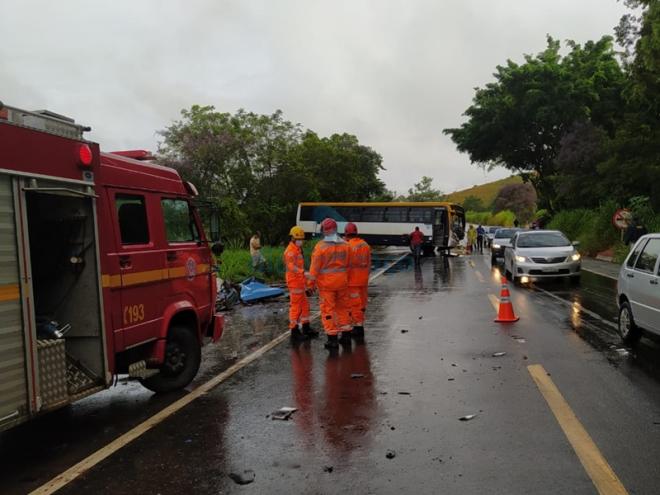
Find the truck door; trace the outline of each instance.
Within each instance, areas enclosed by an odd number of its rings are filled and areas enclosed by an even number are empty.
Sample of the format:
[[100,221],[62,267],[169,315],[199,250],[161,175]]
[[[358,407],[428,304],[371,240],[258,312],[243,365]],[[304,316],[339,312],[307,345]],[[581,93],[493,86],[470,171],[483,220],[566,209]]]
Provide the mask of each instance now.
[[28,413],[28,398],[22,308],[21,304],[15,219],[11,176],[0,174],[0,431],[15,423]]
[[164,305],[163,298],[168,275],[165,255],[156,219],[160,218],[157,198],[147,193],[110,189],[110,204],[114,205],[115,237],[116,252],[114,256],[118,277],[113,278],[112,290],[120,297],[113,297],[113,324],[119,336],[116,340],[119,348],[124,349],[158,338],[162,325]]
[[200,318],[208,319],[204,315],[210,315],[211,295],[209,282],[211,262],[208,247],[201,242],[200,226],[194,210],[187,199],[181,198],[161,197],[162,217],[164,221],[166,245],[166,255],[169,277],[169,284],[166,296],[166,305],[183,300],[190,302],[196,310]]
[[446,247],[448,244],[448,225],[447,210],[444,208],[434,208],[433,227],[433,247]]

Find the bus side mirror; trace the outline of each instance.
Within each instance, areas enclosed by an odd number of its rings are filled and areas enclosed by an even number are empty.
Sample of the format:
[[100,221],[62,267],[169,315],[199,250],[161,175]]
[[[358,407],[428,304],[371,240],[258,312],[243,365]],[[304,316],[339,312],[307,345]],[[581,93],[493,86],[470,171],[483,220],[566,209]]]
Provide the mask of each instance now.
[[216,210],[211,213],[210,219],[209,232],[210,240],[215,243],[220,243],[220,227],[219,214]]

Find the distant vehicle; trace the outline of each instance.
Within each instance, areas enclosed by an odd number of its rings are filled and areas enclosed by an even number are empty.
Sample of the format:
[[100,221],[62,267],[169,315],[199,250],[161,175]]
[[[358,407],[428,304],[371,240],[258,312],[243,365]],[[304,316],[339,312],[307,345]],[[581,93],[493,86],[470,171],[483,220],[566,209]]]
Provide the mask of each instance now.
[[623,341],[629,344],[633,344],[638,341],[644,330],[654,334],[660,334],[660,288],[659,284],[660,234],[644,235],[640,238],[622,266],[619,275],[617,287],[619,312],[619,331]]
[[432,254],[434,249],[446,250],[456,246],[463,239],[465,231],[465,214],[463,208],[457,204],[445,202],[358,202],[354,203],[299,203],[297,215],[297,225],[303,228],[308,238],[320,234],[320,222],[329,217],[337,220],[339,233],[342,233],[346,223],[351,222],[356,224],[361,237],[371,245],[390,246],[408,246],[410,233],[418,226],[424,235],[423,253],[427,255]]
[[511,245],[504,250],[504,267],[507,278],[512,279],[516,282],[524,282],[534,279],[557,277],[570,277],[572,282],[579,282],[581,271],[581,257],[576,249],[576,245],[571,243],[565,235],[559,231],[544,230],[516,232],[511,239]]
[[517,232],[523,230],[519,228],[503,228],[497,227],[491,244],[491,264],[495,266],[498,258],[503,258],[505,248],[511,245],[511,237]]
[[485,227],[486,231],[487,243],[488,241],[488,246],[491,246],[496,231],[502,227],[494,226],[487,226],[489,227]]

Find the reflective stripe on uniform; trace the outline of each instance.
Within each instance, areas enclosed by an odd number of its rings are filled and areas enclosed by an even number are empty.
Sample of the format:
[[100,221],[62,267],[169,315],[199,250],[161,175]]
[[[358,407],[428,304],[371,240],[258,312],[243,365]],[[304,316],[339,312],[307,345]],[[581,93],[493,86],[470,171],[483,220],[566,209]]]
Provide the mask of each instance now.
[[319,270],[319,273],[323,274],[328,273],[342,273],[346,272],[346,268],[344,267],[342,268],[326,268]]

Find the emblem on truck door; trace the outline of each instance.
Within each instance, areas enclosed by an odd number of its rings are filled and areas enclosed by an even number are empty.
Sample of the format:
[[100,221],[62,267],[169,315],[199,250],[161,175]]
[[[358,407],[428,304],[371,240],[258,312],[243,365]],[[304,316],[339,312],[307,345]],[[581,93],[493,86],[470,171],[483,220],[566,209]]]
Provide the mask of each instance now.
[[191,257],[186,262],[186,269],[187,279],[189,280],[193,280],[196,275],[196,264],[195,260]]

